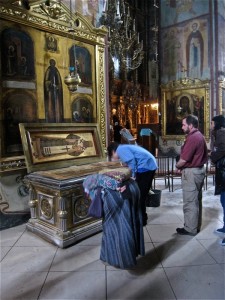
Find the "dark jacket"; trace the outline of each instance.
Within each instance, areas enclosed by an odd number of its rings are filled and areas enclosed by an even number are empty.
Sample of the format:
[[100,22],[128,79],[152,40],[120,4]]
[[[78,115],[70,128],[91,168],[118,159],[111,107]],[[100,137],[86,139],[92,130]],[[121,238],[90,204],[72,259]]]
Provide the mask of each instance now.
[[214,163],[216,167],[215,182],[215,195],[217,195],[221,194],[221,192],[225,191],[225,128],[221,128],[215,132],[215,138],[214,149],[211,153],[211,159],[213,163]]

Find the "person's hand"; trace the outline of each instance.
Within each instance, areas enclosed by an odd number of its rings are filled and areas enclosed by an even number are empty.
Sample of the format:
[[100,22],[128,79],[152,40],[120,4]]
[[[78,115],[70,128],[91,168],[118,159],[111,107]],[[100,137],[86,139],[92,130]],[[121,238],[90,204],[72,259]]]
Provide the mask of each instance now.
[[121,192],[121,193],[125,191],[126,189],[126,185],[125,185],[121,187],[119,187],[118,186],[117,191]]
[[181,174],[182,170],[180,169],[176,169],[176,174],[179,174],[177,175]]
[[128,165],[127,164],[120,161],[121,168],[122,167],[127,167]]

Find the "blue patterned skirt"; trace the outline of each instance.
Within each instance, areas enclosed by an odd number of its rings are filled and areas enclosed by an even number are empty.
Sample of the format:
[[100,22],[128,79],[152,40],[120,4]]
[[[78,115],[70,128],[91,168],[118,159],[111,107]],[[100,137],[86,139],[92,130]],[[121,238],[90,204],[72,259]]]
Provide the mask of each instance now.
[[100,260],[118,268],[125,269],[134,267],[137,263],[136,259],[138,255],[145,255],[144,240],[142,221],[142,216],[140,204],[140,193],[137,184],[134,180],[128,180],[126,185],[127,185],[126,191],[122,193],[111,189],[105,189],[102,195],[104,216],[103,217],[103,234],[101,247]]

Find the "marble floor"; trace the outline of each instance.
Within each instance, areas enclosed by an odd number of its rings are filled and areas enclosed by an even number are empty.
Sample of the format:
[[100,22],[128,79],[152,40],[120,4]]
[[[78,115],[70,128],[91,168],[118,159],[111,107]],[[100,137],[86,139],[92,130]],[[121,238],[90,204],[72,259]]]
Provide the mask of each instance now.
[[144,229],[146,253],[145,257],[139,257],[137,267],[132,270],[121,270],[105,265],[99,260],[101,233],[95,235],[66,249],[61,249],[47,242],[27,231],[25,224],[1,231],[1,300],[9,300],[18,299],[25,300],[48,299],[54,300],[85,299],[109,300],[124,299],[146,300],[157,299],[178,299],[182,300],[195,299],[207,300],[212,299],[220,300],[225,299],[225,247],[218,244],[224,236],[219,236],[213,233],[214,229],[222,226],[222,211],[218,196],[214,196],[214,187],[209,181],[208,190],[203,192],[203,224],[201,232],[194,237],[188,236],[180,236],[176,234],[176,228],[183,226],[182,195],[180,180],[175,183],[175,192],[170,192],[162,186],[157,185],[157,189],[162,189],[161,205],[155,208],[149,207],[148,212],[149,217],[148,224]]

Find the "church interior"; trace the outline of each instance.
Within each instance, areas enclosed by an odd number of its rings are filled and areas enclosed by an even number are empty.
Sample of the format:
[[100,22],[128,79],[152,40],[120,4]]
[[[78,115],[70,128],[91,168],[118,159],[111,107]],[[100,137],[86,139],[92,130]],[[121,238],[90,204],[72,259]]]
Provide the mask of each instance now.
[[[216,0],[0,0],[0,106],[0,187],[1,299],[61,299],[221,299],[225,299],[225,248],[219,245],[221,237],[213,234],[213,230],[224,221],[218,196],[214,195],[214,173],[210,169],[210,160],[207,164],[208,179],[203,189],[203,230],[195,237],[177,237],[174,232],[177,225],[182,224],[182,192],[180,178],[173,178],[169,175],[175,158],[179,154],[185,139],[182,129],[182,119],[189,114],[197,115],[199,122],[199,129],[204,136],[210,152],[212,141],[210,125],[213,116],[225,114],[225,38],[224,34],[225,14],[225,1]],[[138,260],[137,268],[133,270],[121,270],[102,264],[99,258],[102,222],[87,216],[89,203],[83,196],[82,181],[87,174],[93,174],[112,167],[107,156],[107,146],[114,141],[119,143],[138,144],[151,152],[159,162],[166,161],[159,169],[154,181],[154,188],[161,191],[161,204],[157,207],[148,207],[149,222],[143,230],[147,255]]]

